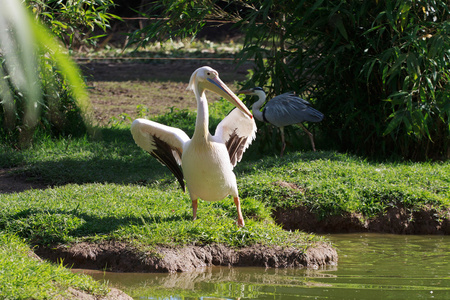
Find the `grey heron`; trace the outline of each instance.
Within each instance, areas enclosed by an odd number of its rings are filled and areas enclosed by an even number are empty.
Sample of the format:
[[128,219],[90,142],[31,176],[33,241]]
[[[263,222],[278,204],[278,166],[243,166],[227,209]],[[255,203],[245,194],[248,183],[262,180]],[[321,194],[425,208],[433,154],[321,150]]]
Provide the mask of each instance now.
[[282,157],[286,146],[284,132],[284,127],[289,125],[298,124],[306,133],[309,137],[314,151],[316,151],[313,134],[304,127],[301,123],[304,122],[319,122],[323,120],[324,115],[316,109],[312,108],[310,103],[291,92],[284,93],[273,98],[266,103],[262,111],[260,110],[266,100],[266,95],[264,91],[260,86],[246,90],[242,90],[237,93],[239,94],[254,95],[259,98],[252,106],[252,113],[257,120],[271,124],[279,128],[281,133],[282,145],[280,156]]
[[[194,221],[197,216],[198,199],[209,201],[219,201],[230,195],[234,198],[234,202],[237,208],[238,218],[237,222],[238,226],[244,226],[244,220],[242,215],[236,179],[233,168],[242,158],[243,154],[255,137],[256,125],[251,113],[238,97],[220,80],[218,72],[208,66],[197,69],[191,76],[188,88],[194,92],[197,102],[197,115],[194,135],[190,139],[186,133],[179,129],[161,124],[145,119],[137,119],[132,123],[131,131],[136,144],[145,150],[170,169],[177,179],[184,191],[184,177],[192,203]],[[211,135],[208,128],[209,122],[208,104],[205,94],[205,90],[209,90],[218,94],[233,104],[236,108],[220,122],[216,129],[215,134]]]

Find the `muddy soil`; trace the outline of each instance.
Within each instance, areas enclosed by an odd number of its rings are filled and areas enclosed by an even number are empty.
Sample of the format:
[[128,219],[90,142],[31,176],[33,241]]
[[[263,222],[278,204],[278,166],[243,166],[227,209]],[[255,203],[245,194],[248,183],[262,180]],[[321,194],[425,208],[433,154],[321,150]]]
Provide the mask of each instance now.
[[420,210],[412,211],[402,206],[399,207],[390,207],[384,214],[374,218],[365,218],[360,214],[352,214],[348,213],[340,215],[327,217],[322,219],[305,207],[300,207],[293,209],[286,210],[282,209],[276,210],[273,215],[276,222],[282,225],[285,230],[294,230],[298,229],[306,232],[323,233],[344,233],[367,232],[387,233],[396,234],[450,234],[450,209],[439,213],[434,209],[430,207],[426,207]]
[[93,295],[89,294],[86,292],[69,287],[67,291],[70,296],[70,299],[87,300],[132,300],[133,298],[126,294],[122,291],[118,289],[110,287],[109,289],[110,289],[109,293],[102,297],[100,297]]
[[246,63],[239,66],[229,61],[222,62],[203,60],[189,60],[183,61],[174,61],[147,63],[125,62],[121,63],[97,62],[80,62],[79,65],[83,73],[88,81],[110,81],[114,82],[125,81],[173,81],[187,84],[193,72],[198,68],[206,65],[211,67],[218,71],[221,79],[226,83],[243,80],[248,73],[248,69],[254,68],[252,63]]
[[83,242],[67,247],[67,245],[56,245],[52,247],[36,248],[35,253],[43,258],[75,268],[105,270],[121,272],[162,272],[167,273],[192,271],[199,268],[210,266],[255,266],[277,268],[312,268],[316,269],[328,265],[337,265],[338,257],[336,250],[326,243],[319,243],[309,248],[305,252],[301,249],[293,248],[270,247],[258,245],[237,249],[226,247],[222,245],[188,246],[180,248],[158,247],[146,253],[125,243],[111,241],[97,244]]
[[[193,61],[167,61],[169,62],[137,63],[133,62],[115,63],[80,63],[80,67],[87,80],[93,110],[94,124],[103,126],[110,124],[112,120],[126,116],[132,119],[138,117],[143,108],[147,117],[168,112],[170,108],[185,109],[196,109],[196,103],[193,93],[186,91],[192,72],[201,66],[208,65],[217,70],[221,79],[235,92],[238,88],[237,82],[244,81],[248,73],[254,66],[250,63],[237,66],[229,61],[225,62]],[[213,93],[207,93],[209,103],[216,101],[221,98]]]
[[25,174],[21,172],[19,168],[12,168],[8,169],[0,168],[0,194],[7,194],[11,193],[22,192],[31,189],[45,189],[49,186],[35,178],[31,178]]

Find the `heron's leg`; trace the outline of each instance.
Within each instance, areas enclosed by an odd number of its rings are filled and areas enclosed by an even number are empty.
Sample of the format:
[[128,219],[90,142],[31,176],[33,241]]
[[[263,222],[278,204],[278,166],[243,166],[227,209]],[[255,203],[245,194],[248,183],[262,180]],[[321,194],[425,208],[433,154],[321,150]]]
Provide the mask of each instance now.
[[298,125],[302,128],[309,137],[311,142],[314,153],[316,150],[314,140],[313,134],[304,127],[304,125],[300,123]]
[[279,127],[281,135],[282,145],[280,156],[281,157],[282,157],[286,146],[285,139],[284,131],[284,127]]
[[238,226],[243,227],[245,224],[241,210],[240,204],[240,200],[239,197],[234,197],[234,202],[237,208],[238,217],[237,222]]
[[197,216],[196,216],[198,204],[198,200],[197,199],[193,199],[192,201],[193,215],[193,220],[196,220]]

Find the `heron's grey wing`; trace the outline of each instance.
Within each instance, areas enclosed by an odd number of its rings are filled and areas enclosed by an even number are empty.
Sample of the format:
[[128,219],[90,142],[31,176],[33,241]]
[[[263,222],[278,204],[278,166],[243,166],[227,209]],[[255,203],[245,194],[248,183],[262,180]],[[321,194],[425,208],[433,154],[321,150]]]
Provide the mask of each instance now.
[[279,127],[305,122],[320,122],[323,118],[323,114],[310,106],[312,105],[307,101],[299,97],[292,93],[285,93],[272,98],[265,106],[264,117],[272,124]]
[[233,167],[241,160],[244,153],[256,136],[256,124],[253,118],[249,117],[240,110],[235,108],[220,122],[216,129],[214,138],[226,145],[230,157],[230,161]]
[[149,153],[165,166],[167,166],[177,179],[183,191],[185,191],[185,187],[183,179],[183,173],[181,167],[181,158],[184,144],[191,139],[180,129],[168,126],[144,119],[136,119],[131,126],[131,132],[136,144]]

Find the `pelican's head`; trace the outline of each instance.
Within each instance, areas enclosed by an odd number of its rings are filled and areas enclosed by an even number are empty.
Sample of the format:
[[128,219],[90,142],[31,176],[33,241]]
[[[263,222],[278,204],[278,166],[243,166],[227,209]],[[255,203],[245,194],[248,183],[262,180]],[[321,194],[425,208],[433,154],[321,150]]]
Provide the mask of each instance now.
[[252,114],[241,100],[223,83],[219,77],[218,72],[210,67],[204,66],[205,67],[198,68],[191,76],[189,84],[187,89],[192,90],[196,93],[199,92],[199,96],[205,88],[221,96],[230,102],[244,113],[251,118],[253,118]]

